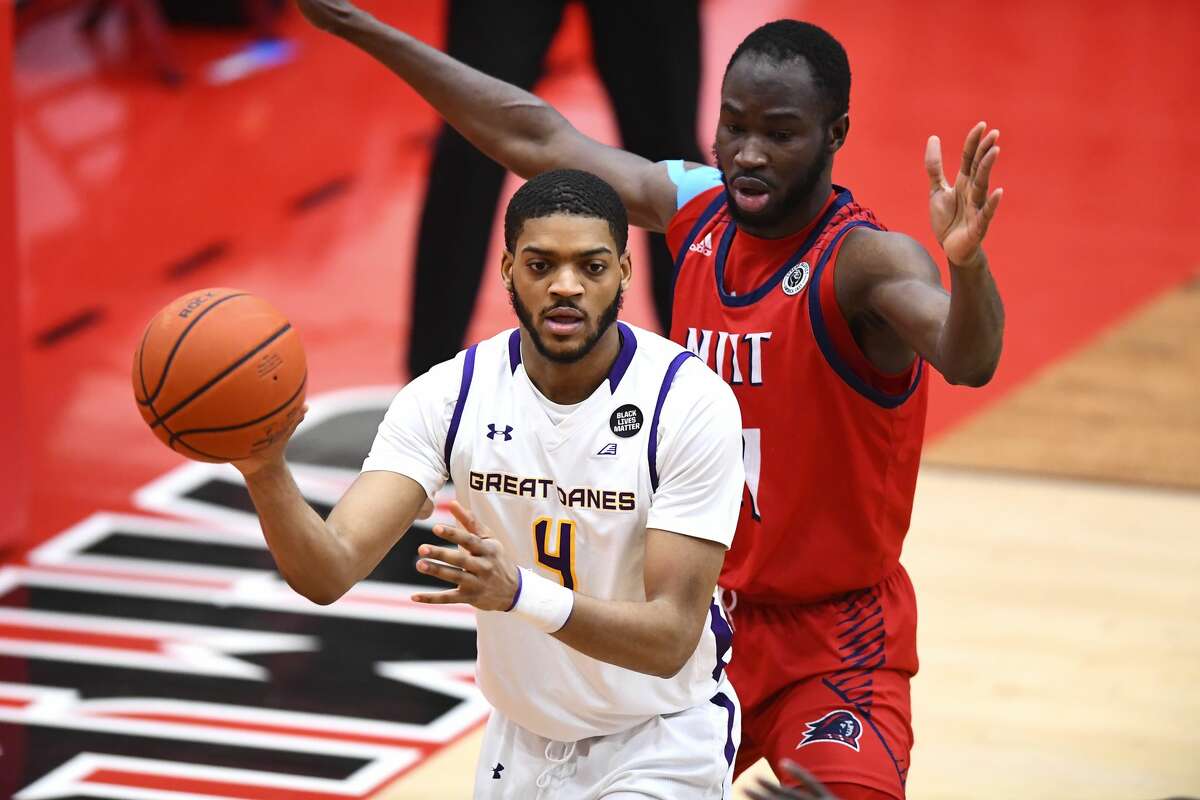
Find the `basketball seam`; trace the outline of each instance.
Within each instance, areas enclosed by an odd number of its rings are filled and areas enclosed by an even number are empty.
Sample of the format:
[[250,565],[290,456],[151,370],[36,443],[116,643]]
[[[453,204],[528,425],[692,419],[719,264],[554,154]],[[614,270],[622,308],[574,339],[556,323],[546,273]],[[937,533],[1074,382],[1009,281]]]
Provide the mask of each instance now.
[[[220,456],[202,451],[184,442],[180,441],[179,443],[195,453],[219,462]],[[172,450],[178,452],[175,446],[176,442],[175,435],[167,425],[162,423],[163,430],[170,434],[170,437],[166,443]]]
[[307,373],[305,373],[297,390],[282,404],[256,419],[245,422],[227,426],[211,428],[191,429],[175,432],[169,431],[172,440],[176,440],[184,436],[195,434],[228,432],[253,425],[262,422],[280,412],[294,401],[305,389],[307,378]]
[[[224,460],[221,456],[205,452],[182,441],[177,441],[173,438],[167,443],[170,448],[177,451],[175,445],[178,444],[197,454],[218,462]],[[172,432],[168,429],[164,423],[163,427],[168,433]]]
[[144,374],[144,349],[152,326],[148,325],[144,333],[143,338],[137,352],[138,360],[138,370],[143,396],[147,400],[144,404],[140,399],[137,403],[148,405],[154,414],[152,403],[150,402]]
[[198,388],[167,412],[161,415],[155,414],[154,422],[150,425],[151,429],[165,423],[166,420],[219,382],[292,328],[290,321],[270,336],[235,361],[203,385]]
[[[238,293],[224,296],[207,307],[196,316],[178,336],[163,366],[158,384],[153,395],[146,394],[146,400],[141,404],[150,406],[157,419],[158,415],[154,411],[152,403],[156,400],[164,385],[169,369],[182,342],[190,332],[205,315],[223,303],[233,298],[248,296],[248,293]],[[142,375],[143,393],[146,393],[145,379]],[[143,344],[143,352],[138,361],[144,358],[144,337]],[[146,335],[147,339],[150,329],[148,325]],[[139,372],[143,368],[139,362]]]

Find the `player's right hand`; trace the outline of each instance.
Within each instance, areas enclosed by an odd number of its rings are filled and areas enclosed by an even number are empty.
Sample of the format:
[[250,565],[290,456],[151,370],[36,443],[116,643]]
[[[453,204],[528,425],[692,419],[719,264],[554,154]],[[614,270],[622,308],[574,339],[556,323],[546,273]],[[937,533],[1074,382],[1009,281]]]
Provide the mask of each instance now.
[[261,447],[257,447],[249,458],[229,462],[246,478],[268,466],[282,466],[284,462],[284,454],[290,440],[296,429],[306,416],[309,407],[305,405],[288,417],[283,426],[276,430],[270,431],[266,440]]
[[304,16],[316,27],[327,32],[336,33],[347,25],[361,10],[347,0],[297,0],[296,5]]
[[450,591],[420,593],[411,597],[415,602],[431,604],[467,603],[485,611],[507,611],[514,605],[519,583],[517,565],[509,558],[502,543],[468,511],[455,500],[447,507],[458,522],[458,526],[439,524],[433,527],[433,534],[458,547],[452,548],[423,544],[418,549],[417,570],[455,585]]

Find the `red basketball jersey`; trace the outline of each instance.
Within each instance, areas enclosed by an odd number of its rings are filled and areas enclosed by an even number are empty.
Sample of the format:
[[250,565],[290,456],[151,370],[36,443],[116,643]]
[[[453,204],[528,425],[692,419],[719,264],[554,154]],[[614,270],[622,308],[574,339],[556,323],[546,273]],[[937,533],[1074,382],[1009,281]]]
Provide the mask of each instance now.
[[918,357],[907,371],[896,376],[879,373],[859,350],[835,299],[834,284],[837,251],[855,226],[881,227],[869,210],[855,203],[849,191],[836,186],[825,208],[808,228],[784,239],[762,240],[739,230],[729,215],[723,189],[717,186],[693,198],[673,217],[667,236],[676,264],[672,339],[688,347],[732,385],[742,410],[747,481],[736,538],[725,562],[720,585],[758,603],[805,603],[876,584],[895,568],[909,523],[923,436],[927,399],[924,362]]

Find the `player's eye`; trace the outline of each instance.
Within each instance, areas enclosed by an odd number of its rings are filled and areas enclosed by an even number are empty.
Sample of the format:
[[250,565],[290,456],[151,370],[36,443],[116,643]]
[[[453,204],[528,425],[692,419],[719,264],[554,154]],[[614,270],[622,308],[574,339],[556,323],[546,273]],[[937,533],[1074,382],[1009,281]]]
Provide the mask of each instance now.
[[527,262],[527,268],[536,273],[541,273],[547,271],[549,267],[548,263],[542,260],[532,260]]
[[590,274],[594,275],[598,275],[604,272],[607,267],[607,263],[600,261],[595,261],[588,264],[587,269]]
[[785,142],[789,141],[794,137],[794,133],[789,130],[775,130],[770,133],[771,138],[776,141]]
[[725,128],[728,133],[732,135],[740,135],[744,132],[744,128],[738,125],[732,124],[726,124]]

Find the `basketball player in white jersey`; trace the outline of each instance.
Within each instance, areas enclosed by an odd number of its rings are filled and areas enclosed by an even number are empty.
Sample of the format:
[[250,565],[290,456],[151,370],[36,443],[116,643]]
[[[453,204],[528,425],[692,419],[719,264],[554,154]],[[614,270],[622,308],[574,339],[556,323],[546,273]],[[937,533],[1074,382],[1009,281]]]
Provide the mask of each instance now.
[[455,585],[450,591],[415,595],[421,603],[469,603],[478,609],[478,684],[493,707],[476,773],[475,798],[695,799],[728,797],[740,723],[739,707],[723,671],[730,657],[730,629],[712,596],[735,527],[744,484],[739,408],[728,385],[689,353],[666,339],[615,321],[631,272],[626,211],[612,187],[592,174],[563,169],[536,177],[514,194],[506,214],[502,272],[521,326],[483,341],[418,377],[396,395],[359,477],[325,522],[304,502],[282,458],[284,440],[252,460],[235,464],[244,474],[277,566],[293,588],[317,603],[331,603],[371,571],[448,479],[456,486],[455,525],[435,525],[434,532],[454,547],[421,546],[417,569]]

